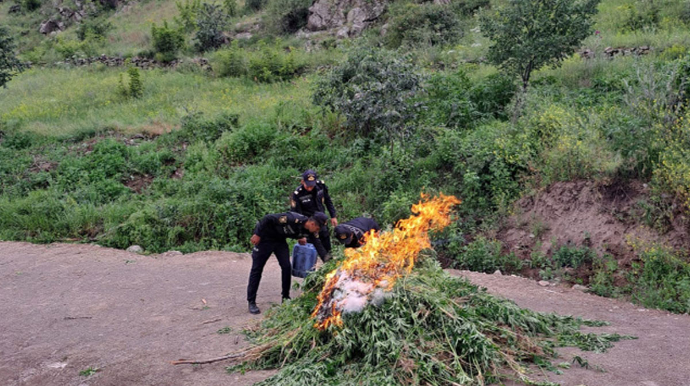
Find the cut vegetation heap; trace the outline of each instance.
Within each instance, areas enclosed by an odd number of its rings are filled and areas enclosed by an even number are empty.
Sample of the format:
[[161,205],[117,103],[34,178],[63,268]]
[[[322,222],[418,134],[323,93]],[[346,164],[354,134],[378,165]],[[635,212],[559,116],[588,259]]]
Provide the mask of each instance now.
[[[519,308],[512,302],[495,298],[464,280],[444,273],[431,255],[427,230],[440,230],[450,222],[450,208],[459,202],[454,196],[441,196],[413,206],[413,216],[399,222],[394,231],[368,236],[366,247],[360,251],[349,251],[347,260],[329,262],[305,279],[302,296],[278,308],[272,309],[260,327],[248,333],[254,344],[251,349],[225,357],[241,362],[227,371],[242,371],[246,369],[281,368],[280,372],[258,385],[422,385],[467,385],[484,384],[503,379],[513,379],[526,384],[539,384],[529,380],[527,366],[533,363],[545,369],[556,370],[548,359],[556,356],[554,348],[560,346],[576,346],[584,350],[604,351],[623,336],[587,334],[579,332],[580,325],[597,326],[605,324],[551,314],[546,315]],[[422,259],[412,268],[422,248]],[[357,289],[360,293],[348,293],[347,289]],[[178,363],[205,363],[209,362],[181,361]],[[342,286],[348,276],[350,285]],[[348,301],[361,306],[347,306]]]

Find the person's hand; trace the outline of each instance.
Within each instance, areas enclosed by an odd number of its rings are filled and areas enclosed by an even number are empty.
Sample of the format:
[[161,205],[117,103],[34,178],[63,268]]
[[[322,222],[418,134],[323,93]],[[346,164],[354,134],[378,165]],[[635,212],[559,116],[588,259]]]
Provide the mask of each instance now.
[[298,238],[298,243],[301,245],[305,245],[307,243],[307,239],[305,238],[300,238],[299,240]]
[[250,241],[253,245],[258,245],[260,241],[261,237],[255,234],[251,236]]
[[333,227],[336,227],[338,224],[337,218],[333,217],[332,219],[331,217],[331,223]]

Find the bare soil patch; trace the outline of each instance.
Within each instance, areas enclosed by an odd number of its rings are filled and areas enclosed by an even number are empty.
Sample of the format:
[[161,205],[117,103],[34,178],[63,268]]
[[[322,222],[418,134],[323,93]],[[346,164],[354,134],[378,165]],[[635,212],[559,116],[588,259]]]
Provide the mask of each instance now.
[[[617,260],[620,268],[628,268],[636,256],[630,242],[634,241],[659,242],[677,249],[690,249],[690,230],[686,216],[681,213],[676,213],[673,223],[669,224],[666,232],[662,233],[645,225],[641,217],[642,211],[640,204],[649,194],[649,188],[643,183],[636,181],[627,182],[615,181],[607,185],[598,184],[592,181],[582,180],[555,183],[534,195],[523,198],[516,203],[516,214],[511,216],[495,237],[503,242],[506,253],[513,252],[522,259],[529,259],[532,251],[538,250],[547,255],[551,255],[558,248],[563,245],[592,247],[599,255],[609,254]],[[522,274],[533,276],[537,273],[527,270]],[[586,278],[586,272],[582,272],[581,277]]]
[[[240,333],[243,327],[254,325],[261,317],[248,314],[245,299],[246,283],[251,261],[250,255],[225,252],[202,252],[186,255],[171,253],[146,256],[90,245],[57,244],[33,245],[28,243],[0,242],[0,289],[4,298],[0,305],[0,384],[12,386],[159,385],[173,386],[250,385],[268,377],[273,372],[249,372],[245,375],[225,373],[223,363],[200,366],[171,366],[170,360],[212,358],[243,348],[247,344]],[[581,353],[573,349],[563,350],[564,362],[576,354],[605,369],[606,373],[573,367],[560,375],[549,373],[544,376],[565,386],[686,386],[690,385],[690,362],[685,352],[690,345],[690,317],[643,309],[629,303],[599,297],[560,287],[541,287],[531,280],[516,277],[451,271],[468,277],[491,292],[514,300],[521,306],[544,312],[554,312],[610,321],[612,326],[592,330],[599,332],[613,332],[638,336],[638,340],[619,342],[606,354]],[[276,259],[269,259],[261,285],[258,301],[263,310],[280,301],[280,272]],[[78,374],[88,368],[101,369],[89,377]],[[227,327],[231,330],[225,335],[216,332]]]
[[[0,242],[0,288],[3,293],[0,311],[0,384],[9,386],[28,385],[114,385],[250,385],[267,377],[271,372],[251,372],[244,375],[226,373],[222,363],[199,367],[170,365],[170,360],[215,357],[247,345],[241,333],[243,327],[252,325],[261,318],[246,313],[246,283],[251,261],[249,255],[220,252],[204,252],[185,255],[166,254],[146,256],[89,245],[50,244],[46,246]],[[272,302],[280,302],[280,281],[278,264],[273,258],[266,267],[258,299],[260,307],[267,310]],[[78,374],[89,367],[101,369],[89,377]],[[217,334],[225,327],[232,328],[229,334]]]

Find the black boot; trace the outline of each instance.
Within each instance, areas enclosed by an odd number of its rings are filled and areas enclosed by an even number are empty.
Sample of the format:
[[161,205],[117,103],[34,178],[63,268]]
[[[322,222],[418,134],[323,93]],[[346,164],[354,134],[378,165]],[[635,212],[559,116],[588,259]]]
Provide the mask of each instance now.
[[256,304],[255,302],[249,302],[248,307],[249,313],[254,314],[260,314],[261,311],[260,310]]

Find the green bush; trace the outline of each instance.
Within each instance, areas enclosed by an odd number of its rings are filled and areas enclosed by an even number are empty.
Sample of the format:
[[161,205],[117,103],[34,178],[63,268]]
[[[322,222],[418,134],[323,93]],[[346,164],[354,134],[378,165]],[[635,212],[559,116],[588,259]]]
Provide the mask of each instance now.
[[453,43],[463,36],[461,26],[458,17],[449,6],[441,4],[437,5],[429,3],[418,4],[412,3],[404,3],[400,6],[392,7],[388,30],[386,36],[387,45],[391,48],[397,48],[402,45],[411,46],[426,44],[433,46]]
[[198,141],[213,142],[219,138],[224,133],[230,131],[239,126],[239,116],[236,114],[225,113],[213,118],[205,119],[202,114],[193,114],[182,117],[181,128],[173,133],[170,138],[175,141],[184,141],[192,143]]
[[309,16],[309,8],[312,4],[312,0],[270,0],[267,7],[268,25],[274,32],[281,34],[291,34],[296,32],[307,25],[307,21]]
[[197,16],[202,6],[201,4],[201,0],[185,0],[185,2],[176,1],[176,5],[179,15],[174,17],[174,20],[179,27],[183,30],[188,33],[194,31],[197,27]]
[[197,31],[195,36],[197,49],[201,52],[217,49],[225,43],[226,39],[223,33],[228,24],[228,17],[221,5],[204,3],[197,13],[196,23]]
[[492,273],[498,269],[504,272],[515,272],[522,268],[522,261],[513,254],[505,255],[501,255],[502,243],[497,240],[490,240],[481,236],[462,248],[461,252],[455,257],[455,263],[458,268],[487,273]]
[[125,98],[141,98],[143,95],[143,83],[142,83],[139,71],[136,67],[130,67],[127,71],[129,78],[129,83],[125,85],[123,74],[119,74],[119,78],[117,92],[119,95]]
[[218,54],[218,58],[217,71],[220,76],[229,77],[240,77],[246,75],[248,70],[245,51],[239,48],[237,40],[234,40],[231,44],[231,48],[226,50],[220,51]]
[[563,245],[553,253],[552,260],[554,264],[554,268],[572,268],[576,269],[582,266],[591,265],[597,257],[596,253],[588,247],[580,247],[580,248],[573,246]]
[[633,299],[647,307],[658,308],[677,313],[690,313],[690,265],[686,259],[661,246],[652,246],[639,253],[642,265],[636,264],[630,277],[634,287],[632,295]]
[[23,9],[29,12],[30,12],[34,11],[38,9],[42,6],[43,2],[42,0],[21,0],[21,4]]
[[619,23],[619,29],[626,32],[632,32],[640,30],[646,27],[654,27],[658,25],[660,21],[660,9],[658,4],[652,0],[640,0],[633,4],[626,4],[618,7],[619,16],[621,19]]
[[467,16],[472,16],[475,12],[481,8],[486,7],[490,5],[490,0],[458,0],[450,2],[450,6],[456,14]]
[[75,31],[79,40],[84,41],[90,38],[95,39],[102,40],[106,38],[108,34],[114,27],[111,22],[101,19],[84,19],[78,26]]
[[678,18],[684,23],[689,26],[690,22],[690,1],[685,0],[682,4],[680,11],[678,14]]
[[182,30],[169,27],[167,21],[165,21],[161,27],[157,27],[155,23],[152,26],[151,32],[153,44],[153,48],[156,54],[156,59],[164,62],[168,62],[176,59],[178,52],[184,47],[185,39]]
[[223,8],[229,17],[234,17],[239,16],[239,7],[237,1],[238,0],[224,0],[223,3]]
[[463,199],[463,204],[459,208],[459,212],[474,216],[501,208],[505,209],[520,193],[522,180],[526,175],[535,152],[534,145],[525,134],[505,123],[493,122],[492,124],[480,126],[472,131],[465,133],[452,130],[444,130],[436,140],[437,146],[434,153],[438,168],[444,171],[447,180],[451,180]]
[[263,9],[267,2],[267,0],[246,0],[245,3],[245,9],[250,12],[255,12],[260,10]]
[[430,123],[455,128],[468,128],[476,126],[487,120],[494,119],[507,119],[506,107],[510,102],[516,91],[516,85],[509,77],[498,74],[493,74],[473,84],[463,70],[451,74],[441,73],[433,75],[425,88],[428,94],[425,114]]
[[618,265],[617,261],[607,254],[602,258],[595,258],[593,264],[593,275],[590,277],[589,282],[590,291],[596,295],[608,297],[614,297],[623,292],[622,289],[616,287],[615,282],[615,275],[618,271]]
[[275,128],[265,123],[256,123],[252,122],[237,130],[223,134],[216,143],[216,148],[221,155],[224,163],[227,165],[235,165],[239,163],[243,164],[252,162],[258,156],[262,154],[271,147],[272,142],[277,134]]
[[346,117],[346,128],[363,137],[377,137],[391,144],[398,140],[402,140],[407,125],[416,119],[420,106],[415,101],[420,91],[423,78],[419,73],[417,67],[406,57],[392,52],[365,47],[360,47],[352,50],[345,61],[333,68],[326,76],[319,80],[313,98],[314,104],[336,110]]
[[300,74],[304,68],[304,64],[298,63],[292,51],[287,53],[277,47],[271,46],[262,41],[259,46],[259,51],[253,54],[249,60],[248,71],[249,78],[256,80],[254,81],[267,83],[292,79]]

